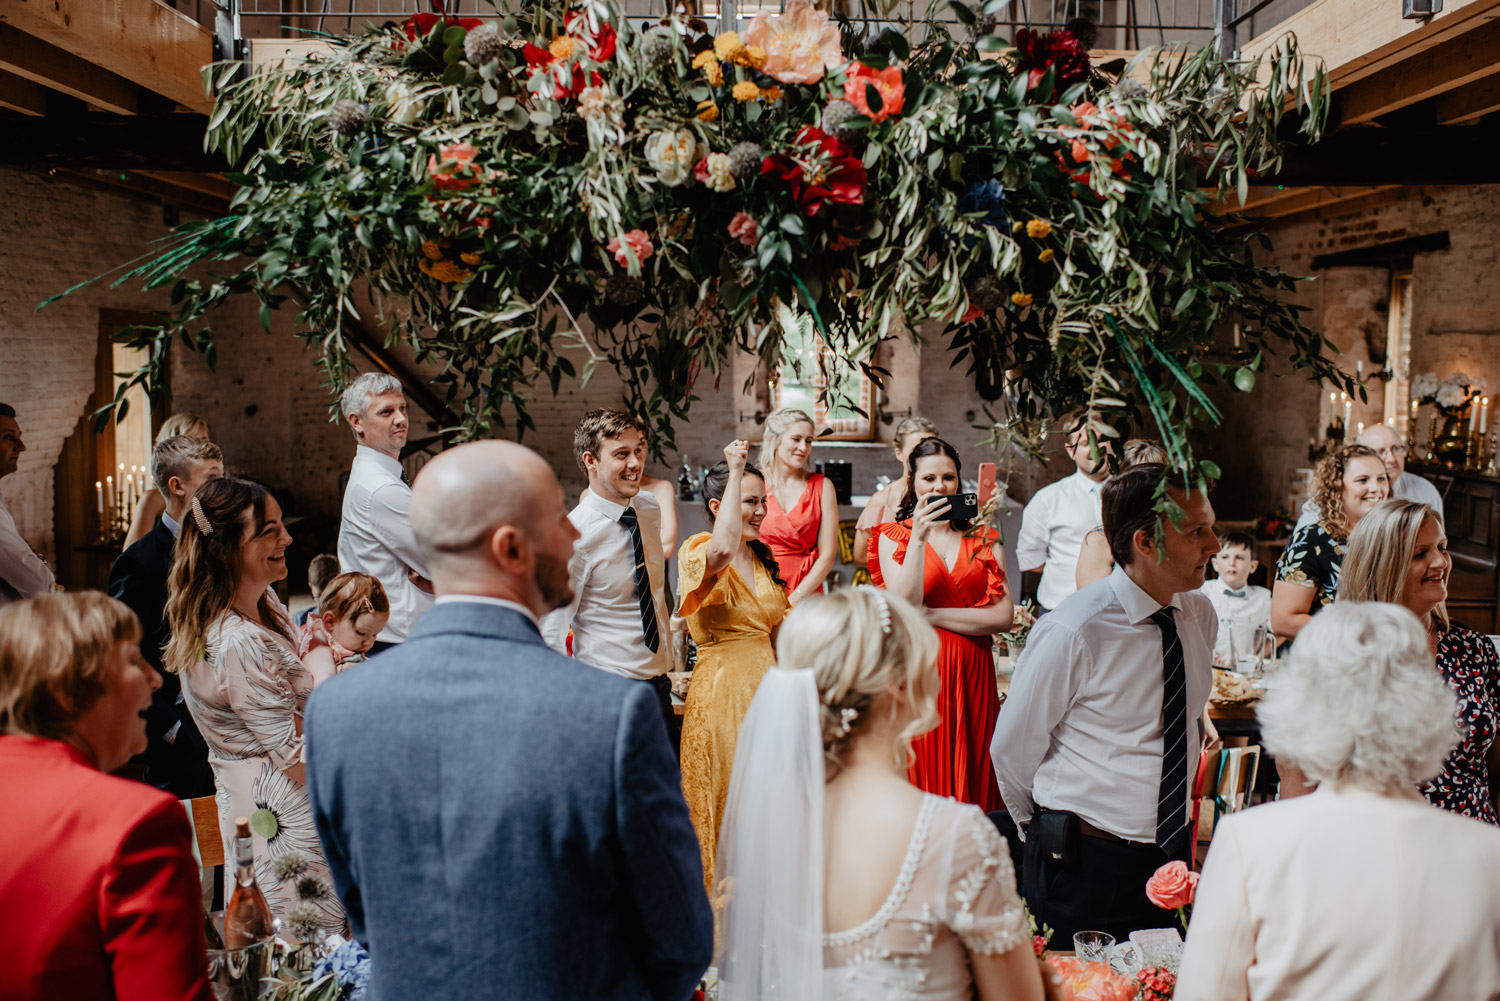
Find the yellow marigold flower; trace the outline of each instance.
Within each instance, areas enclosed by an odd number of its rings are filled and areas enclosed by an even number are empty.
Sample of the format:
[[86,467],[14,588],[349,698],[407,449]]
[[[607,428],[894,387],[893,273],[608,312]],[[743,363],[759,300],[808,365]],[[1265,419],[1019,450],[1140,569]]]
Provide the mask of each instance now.
[[715,39],[713,48],[718,60],[730,60],[741,53],[746,47],[737,32],[730,31],[721,34]]
[[1050,233],[1052,228],[1051,223],[1045,220],[1039,219],[1034,219],[1026,222],[1026,231],[1028,236],[1039,239],[1047,237]]
[[1018,220],[1013,223],[1011,230],[1012,233],[1018,233],[1023,227],[1023,223]]
[[735,100],[742,102],[759,99],[762,93],[760,87],[751,81],[742,81],[735,84],[732,90],[732,95]]
[[1031,305],[1033,300],[1032,295],[1022,292],[1015,292],[1010,297],[1011,302],[1015,305],[1023,308]]
[[1039,261],[1043,263],[1047,263],[1052,261],[1055,255],[1053,248],[1046,248],[1039,256]]
[[706,122],[712,122],[716,120],[719,115],[719,107],[711,100],[707,100],[699,103],[697,112],[695,116],[698,120]]
[[759,70],[764,68],[767,60],[767,53],[761,46],[748,45],[733,58],[734,62],[740,65]]
[[422,268],[425,272],[442,283],[453,283],[463,281],[473,274],[452,261],[444,260]]
[[709,50],[705,50],[698,53],[694,58],[691,64],[693,68],[702,68],[710,63],[715,61],[715,55],[713,51]]
[[711,86],[718,87],[723,83],[723,73],[721,64],[716,61],[710,60],[703,68],[704,75]]
[[460,259],[463,263],[471,266],[475,266],[479,264],[481,260],[480,255],[473,253],[460,253]]
[[553,39],[549,46],[550,53],[558,59],[563,60],[570,58],[574,55],[576,46],[573,37],[563,35]]
[[775,85],[761,89],[761,98],[767,101],[775,101],[782,98],[783,92],[781,88]]
[[441,249],[436,241],[429,240],[422,242],[422,249],[425,256],[434,261],[442,259],[443,255]]

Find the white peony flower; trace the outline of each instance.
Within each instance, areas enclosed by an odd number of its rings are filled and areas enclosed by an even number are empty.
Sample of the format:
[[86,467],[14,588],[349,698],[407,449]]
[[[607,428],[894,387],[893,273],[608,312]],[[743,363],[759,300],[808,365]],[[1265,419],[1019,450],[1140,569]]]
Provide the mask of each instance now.
[[1465,388],[1450,382],[1441,385],[1436,392],[1435,401],[1438,406],[1448,409],[1453,409],[1463,405],[1468,398],[1468,394]]
[[1411,392],[1413,396],[1419,399],[1430,398],[1437,390],[1439,383],[1435,373],[1421,373],[1412,379]]
[[387,107],[387,117],[390,122],[403,125],[414,124],[420,116],[421,104],[413,98],[411,90],[403,81],[397,81],[389,86],[386,93]]
[[1468,375],[1462,371],[1458,371],[1449,376],[1449,382],[1462,387],[1467,387],[1471,385],[1471,381]]
[[673,131],[661,131],[653,134],[645,141],[644,156],[661,182],[669,186],[678,186],[693,178],[693,166],[699,158],[699,146],[694,133],[686,128]]
[[706,158],[706,167],[708,175],[706,185],[715,192],[726,192],[732,190],[736,187],[736,182],[731,171],[728,154],[712,153]]

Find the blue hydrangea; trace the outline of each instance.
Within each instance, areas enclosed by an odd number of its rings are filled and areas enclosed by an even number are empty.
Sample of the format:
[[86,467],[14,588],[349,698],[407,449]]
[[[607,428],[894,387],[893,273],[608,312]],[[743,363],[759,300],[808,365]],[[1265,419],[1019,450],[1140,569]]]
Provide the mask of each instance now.
[[357,942],[351,940],[343,943],[326,956],[317,961],[314,971],[315,978],[320,978],[329,973],[334,974],[341,989],[343,997],[349,1001],[363,1001],[368,980],[370,957],[366,950]]
[[990,179],[972,185],[958,198],[957,205],[958,212],[965,215],[983,213],[978,223],[998,228],[1004,227],[1007,219],[1004,207],[1005,199],[1004,189],[998,180]]

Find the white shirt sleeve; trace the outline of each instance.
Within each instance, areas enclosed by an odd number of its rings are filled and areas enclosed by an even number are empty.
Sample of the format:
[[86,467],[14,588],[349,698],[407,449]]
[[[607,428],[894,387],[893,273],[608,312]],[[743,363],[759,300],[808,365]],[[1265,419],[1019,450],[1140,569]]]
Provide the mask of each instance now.
[[409,514],[411,490],[398,482],[377,486],[370,495],[370,528],[400,561],[426,579],[431,579],[411,528]]
[[569,563],[569,577],[573,597],[568,605],[548,613],[540,622],[540,632],[547,645],[557,652],[567,654],[567,637],[579,609],[588,576],[587,558],[585,552],[576,547]]
[[35,553],[14,528],[14,522],[1,506],[0,513],[4,515],[0,523],[0,578],[23,598],[29,598],[53,589],[55,582],[54,575],[40,556]]
[[1047,560],[1051,521],[1056,504],[1056,491],[1044,488],[1036,493],[1023,509],[1021,528],[1017,536],[1015,553],[1018,565],[1022,571],[1031,571],[1043,567]]
[[1077,697],[1090,666],[1092,655],[1075,632],[1042,618],[1037,624],[1016,667],[1012,684],[996,725],[990,751],[1003,800],[1017,824],[1028,823],[1037,808],[1033,796],[1035,776],[1050,747],[1052,732]]

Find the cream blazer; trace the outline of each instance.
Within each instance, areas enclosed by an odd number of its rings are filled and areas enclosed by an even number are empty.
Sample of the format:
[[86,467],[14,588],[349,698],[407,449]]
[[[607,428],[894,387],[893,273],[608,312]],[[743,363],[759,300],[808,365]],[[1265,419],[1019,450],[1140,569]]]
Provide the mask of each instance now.
[[1500,998],[1500,828],[1437,809],[1415,794],[1398,798],[1356,788],[1324,788],[1304,797],[1257,807],[1225,819],[1218,829],[1204,867],[1181,968],[1175,1001],[1476,1001]]

